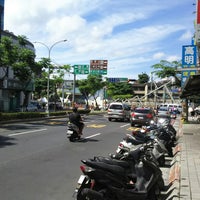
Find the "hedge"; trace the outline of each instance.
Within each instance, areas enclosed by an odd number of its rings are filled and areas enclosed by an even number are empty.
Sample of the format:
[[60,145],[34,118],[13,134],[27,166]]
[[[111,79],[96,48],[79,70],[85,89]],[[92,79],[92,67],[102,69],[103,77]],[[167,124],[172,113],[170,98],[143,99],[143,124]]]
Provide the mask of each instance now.
[[[5,121],[21,119],[28,119],[39,118],[43,118],[47,117],[47,113],[45,112],[20,112],[10,113],[6,113],[0,112],[0,121]],[[50,112],[49,114],[50,118],[52,116],[64,116],[68,113],[73,112],[70,110],[66,111],[62,111],[54,112]],[[77,111],[81,114],[89,114],[90,112],[90,110],[86,109],[88,110],[79,110]]]

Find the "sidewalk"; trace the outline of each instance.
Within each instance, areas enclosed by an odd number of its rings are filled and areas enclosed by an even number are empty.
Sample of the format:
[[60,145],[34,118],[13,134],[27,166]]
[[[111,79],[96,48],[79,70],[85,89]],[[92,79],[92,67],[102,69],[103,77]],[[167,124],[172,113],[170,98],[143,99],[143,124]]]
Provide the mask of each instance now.
[[189,119],[189,124],[182,124],[182,126],[180,126],[179,133],[180,134],[179,143],[181,147],[180,166],[180,177],[179,188],[180,192],[179,196],[181,200],[200,200],[200,124],[195,121],[191,119]]

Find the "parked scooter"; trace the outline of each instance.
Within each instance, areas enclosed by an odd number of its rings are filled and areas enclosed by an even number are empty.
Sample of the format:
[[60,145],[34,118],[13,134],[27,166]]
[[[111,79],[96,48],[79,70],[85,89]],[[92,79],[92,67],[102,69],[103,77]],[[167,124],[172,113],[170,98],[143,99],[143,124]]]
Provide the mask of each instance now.
[[176,139],[176,135],[175,133],[177,132],[174,132],[174,127],[173,129],[171,124],[167,124],[163,123],[162,125],[161,123],[155,133],[156,135],[165,146],[166,150],[167,148],[168,154],[171,157],[173,157],[173,148],[175,145]]
[[129,200],[133,199],[142,200],[157,200],[161,190],[164,188],[164,182],[162,177],[162,173],[160,169],[152,157],[152,153],[148,151],[149,147],[148,145],[144,145],[133,151],[128,153],[122,160],[117,160],[109,158],[102,158],[96,157],[93,159],[86,160],[82,160],[84,165],[80,167],[83,173],[80,177],[78,181],[78,185],[75,191],[75,195],[77,200],[84,200],[88,199],[93,200]]
[[72,123],[68,122],[67,125],[67,136],[70,142],[73,142],[77,140],[80,140],[81,136],[79,132],[79,130],[78,126]]
[[136,137],[132,135],[128,134],[126,136],[123,140],[118,146],[117,151],[116,149],[116,154],[110,156],[113,158],[119,159],[120,158],[125,154],[128,152],[132,151],[137,148],[139,144],[141,147],[141,144],[148,143],[151,148],[153,156],[154,156],[159,165],[159,166],[163,167],[165,164],[165,155],[167,152],[167,150],[162,142],[156,136],[152,135],[151,136],[145,135],[142,133],[138,133]]
[[172,123],[171,118],[158,118],[157,123],[156,122],[152,131],[156,132],[154,133],[165,146],[168,152],[168,155],[171,157],[173,157],[173,148],[175,145],[177,139],[176,137],[176,133],[177,133],[175,129],[171,123]]

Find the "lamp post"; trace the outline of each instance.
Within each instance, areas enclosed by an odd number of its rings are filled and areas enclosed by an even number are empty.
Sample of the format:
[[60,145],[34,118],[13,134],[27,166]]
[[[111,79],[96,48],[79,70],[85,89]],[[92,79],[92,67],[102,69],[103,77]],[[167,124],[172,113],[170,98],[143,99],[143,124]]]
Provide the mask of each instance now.
[[49,46],[42,42],[39,42],[37,41],[33,43],[37,43],[41,44],[47,48],[48,52],[48,57],[50,64],[49,62],[48,69],[48,73],[47,88],[47,107],[46,112],[48,117],[49,115],[49,94],[50,78],[50,70],[51,56],[51,52],[53,47],[59,43],[65,42],[68,40],[64,39],[66,40],[61,40],[54,43],[50,46]]

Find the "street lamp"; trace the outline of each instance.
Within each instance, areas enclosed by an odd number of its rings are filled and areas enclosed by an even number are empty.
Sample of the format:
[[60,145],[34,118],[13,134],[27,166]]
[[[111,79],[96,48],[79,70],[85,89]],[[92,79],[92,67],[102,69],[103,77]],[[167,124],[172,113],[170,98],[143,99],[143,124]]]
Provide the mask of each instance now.
[[51,58],[50,60],[51,56],[51,51],[54,46],[59,43],[65,42],[68,40],[64,39],[66,40],[61,40],[54,43],[50,46],[50,47],[45,44],[46,43],[36,41],[33,43],[37,43],[41,44],[47,48],[48,52],[48,57],[50,64],[49,62],[48,69],[48,74],[47,89],[47,107],[46,112],[48,117],[49,115],[49,93],[50,77],[50,68]]

